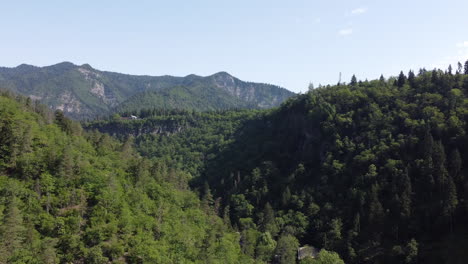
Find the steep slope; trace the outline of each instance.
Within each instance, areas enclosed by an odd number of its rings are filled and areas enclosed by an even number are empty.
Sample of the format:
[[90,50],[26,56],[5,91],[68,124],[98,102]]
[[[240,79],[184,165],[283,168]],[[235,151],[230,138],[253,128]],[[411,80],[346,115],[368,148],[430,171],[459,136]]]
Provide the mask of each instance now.
[[468,75],[445,73],[441,71],[426,72],[422,70],[417,77],[411,72],[408,77],[400,73],[398,80],[364,82],[359,84],[321,88],[288,102],[272,114],[248,123],[235,134],[233,142],[214,158],[209,160],[201,178],[208,181],[215,195],[229,201],[232,222],[241,225],[250,218],[261,231],[268,231],[273,234],[289,233],[295,235],[301,242],[338,251],[347,263],[464,263],[466,259],[468,196],[467,166],[468,162],[467,127],[468,115]]
[[66,119],[59,111],[54,116],[39,105],[32,105],[30,100],[21,97],[16,101],[7,94],[0,94],[0,263],[252,263],[250,258],[241,253],[239,235],[230,230],[208,205],[199,201],[195,193],[188,190],[187,182],[191,176],[186,173],[169,168],[162,162],[152,162],[137,155],[131,147],[131,141],[121,144],[113,140],[109,136],[97,133],[83,133],[79,124]]
[[216,87],[210,86],[203,86],[203,84],[189,87],[179,87],[167,88],[157,91],[140,93],[132,97],[125,101],[116,108],[116,112],[132,112],[137,113],[142,110],[155,108],[162,109],[172,109],[191,110],[206,111],[211,110],[238,109],[253,109],[259,107],[254,103],[250,103],[231,95],[227,92]]
[[[188,109],[192,108],[200,110],[235,108],[268,108],[277,106],[286,99],[294,94],[287,90],[276,86],[265,84],[244,82],[224,72],[219,73],[206,77],[191,75],[184,77],[162,76],[158,77],[148,76],[137,76],[96,70],[87,64],[79,66],[67,62],[45,67],[37,67],[24,64],[14,68],[0,68],[0,86],[20,94],[39,100],[54,109],[60,109],[68,116],[79,119],[88,118],[111,113],[115,108],[135,111],[143,109],[137,106],[141,97],[145,99],[143,107],[150,108],[177,108],[181,106]],[[123,106],[118,106],[123,102],[126,102]]]

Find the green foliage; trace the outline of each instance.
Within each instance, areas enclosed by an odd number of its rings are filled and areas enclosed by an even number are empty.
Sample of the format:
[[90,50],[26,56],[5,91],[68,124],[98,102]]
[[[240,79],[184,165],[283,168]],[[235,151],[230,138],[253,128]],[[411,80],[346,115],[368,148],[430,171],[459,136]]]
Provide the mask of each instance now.
[[[279,247],[280,238],[289,235],[298,239],[301,243],[336,251],[349,263],[387,263],[403,261],[410,250],[405,244],[413,238],[418,240],[418,248],[427,248],[441,236],[463,232],[466,215],[466,170],[464,166],[467,150],[466,143],[467,99],[468,89],[466,76],[434,71],[421,70],[418,75],[410,71],[407,78],[403,72],[398,77],[336,86],[321,87],[285,102],[280,108],[255,114],[225,112],[232,117],[216,121],[217,112],[205,113],[195,118],[196,122],[181,126],[183,131],[154,136],[136,135],[140,153],[158,159],[172,160],[170,165],[188,170],[193,177],[190,184],[200,189],[207,180],[213,197],[221,197],[221,207],[228,208],[229,218],[224,213],[224,219],[245,234],[245,241],[249,241],[248,253],[252,255],[254,244],[254,229],[263,233],[268,231]],[[151,128],[151,120],[160,119],[188,120],[197,113],[156,114],[140,122]],[[414,259],[427,261],[424,250],[411,250]],[[392,254],[395,245],[399,245],[402,254]],[[110,123],[108,131],[118,126]]]
[[[1,94],[0,99],[0,130],[1,136],[0,171],[0,263],[208,263],[249,263],[253,259],[241,253],[240,237],[226,226],[220,218],[203,207],[196,194],[188,190],[188,175],[182,171],[171,169],[162,161],[150,161],[141,157],[132,150],[131,141],[120,143],[106,135],[95,132],[83,133],[79,124],[70,121],[57,111],[55,120],[49,122],[31,106],[23,104],[21,96],[18,101]],[[208,208],[213,206],[208,189],[205,195]]]
[[166,110],[161,109],[144,111],[144,119],[134,120],[121,120],[97,121],[85,124],[86,130],[98,130],[103,133],[107,133],[124,141],[130,135],[135,138],[135,144],[138,150],[142,155],[163,161],[171,167],[182,169],[194,176],[198,176],[203,168],[206,161],[214,158],[228,145],[233,141],[234,135],[242,124],[264,113],[264,111],[252,110],[198,112],[179,110]]
[[[267,111],[254,110],[197,112],[188,110],[148,109],[138,113],[143,120],[123,120],[117,117],[87,124],[87,133],[61,117],[51,119],[41,110],[36,115],[19,109],[24,105],[5,102],[1,112],[0,139],[1,196],[0,215],[2,226],[12,219],[22,224],[10,233],[0,229],[16,241],[5,256],[9,259],[45,258],[71,262],[75,257],[90,262],[116,261],[124,257],[124,261],[159,263],[184,262],[269,262],[296,263],[298,245],[305,244],[324,249],[321,257],[302,261],[314,263],[343,263],[340,256],[348,263],[435,263],[450,259],[466,259],[464,253],[453,256],[443,252],[438,259],[431,257],[431,249],[447,249],[446,238],[464,242],[468,210],[466,163],[468,150],[466,140],[468,76],[438,70],[428,71],[421,69],[417,75],[413,72],[385,79],[318,88],[285,102],[280,108]],[[94,130],[116,135],[122,143]],[[177,94],[183,98],[184,86],[179,86]],[[200,200],[188,188],[199,191]],[[36,236],[41,243],[29,243]],[[139,154],[131,148],[133,142]],[[6,197],[16,197],[16,203]],[[229,225],[238,232],[231,232]]]
[[333,252],[325,250],[321,250],[316,258],[312,258],[308,257],[303,260],[300,261],[300,264],[344,264],[344,262],[339,256],[336,252]]
[[294,236],[287,234],[283,235],[281,235],[277,243],[277,245],[275,251],[276,254],[279,255],[279,263],[284,264],[291,263],[295,263],[297,256],[297,250],[299,246],[299,242],[298,241]]

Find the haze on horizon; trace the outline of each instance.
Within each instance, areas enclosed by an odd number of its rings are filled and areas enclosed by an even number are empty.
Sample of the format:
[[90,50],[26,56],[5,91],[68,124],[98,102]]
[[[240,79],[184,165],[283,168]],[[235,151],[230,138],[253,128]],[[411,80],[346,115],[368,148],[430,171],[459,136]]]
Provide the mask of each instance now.
[[348,81],[353,73],[360,79],[372,79],[384,76],[396,75],[399,71],[427,67],[445,68],[468,59],[468,23],[465,12],[468,8],[468,2],[460,0],[438,1],[405,1],[399,0],[388,3],[372,1],[328,1],[324,3],[309,1],[222,1],[206,0],[194,2],[184,1],[141,1],[137,4],[123,1],[84,1],[80,2],[44,1],[10,1],[3,3],[0,32],[4,38],[0,43],[1,66],[14,67],[22,63],[43,66],[69,61],[79,65],[87,63],[100,70],[142,75],[166,75],[183,76],[194,74],[205,76],[221,71],[225,71],[243,80],[276,84],[296,92],[307,90],[308,83],[321,84],[336,83],[340,71],[344,81]]

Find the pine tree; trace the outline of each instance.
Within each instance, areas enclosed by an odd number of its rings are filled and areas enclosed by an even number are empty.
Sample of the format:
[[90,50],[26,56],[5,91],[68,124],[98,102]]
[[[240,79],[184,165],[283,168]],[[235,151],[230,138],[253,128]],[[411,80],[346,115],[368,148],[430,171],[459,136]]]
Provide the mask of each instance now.
[[276,223],[275,217],[275,213],[271,205],[267,202],[264,208],[262,221],[260,224],[260,230],[263,232],[268,232],[275,236],[278,232],[279,231]]
[[410,86],[413,87],[415,86],[415,75],[413,71],[411,69],[408,73],[408,81]]
[[385,83],[385,79],[383,75],[382,73],[379,79],[380,84],[381,83]]
[[400,180],[401,188],[400,200],[401,204],[401,209],[400,213],[401,217],[405,218],[409,218],[411,215],[411,195],[412,191],[411,182],[408,173],[408,169],[405,169],[402,175]]
[[434,141],[431,133],[429,127],[426,131],[425,136],[422,142],[421,152],[420,154],[422,158],[421,170],[420,171],[421,176],[418,183],[419,187],[421,187],[421,192],[425,195],[424,199],[428,199],[432,194],[434,184],[435,184],[433,176],[433,159],[432,157]]
[[450,176],[454,179],[454,181],[458,183],[462,183],[463,181],[463,175],[461,172],[462,165],[462,161],[460,153],[456,147],[451,153],[450,155],[448,167],[449,172]]
[[403,87],[406,81],[406,77],[403,72],[404,71],[401,71],[398,77],[397,82],[397,86],[401,88],[402,87]]
[[463,65],[459,62],[457,63],[458,69],[457,70],[457,74],[461,74],[463,70]]
[[410,240],[406,246],[405,250],[406,252],[405,263],[409,264],[411,263],[415,263],[417,262],[418,250],[418,244],[417,242],[414,238]]
[[289,234],[283,234],[279,239],[276,246],[275,253],[280,256],[279,257],[279,263],[282,264],[286,264],[295,263],[296,259],[296,254],[299,243],[297,239],[293,236]]
[[204,211],[208,213],[211,212],[211,208],[213,207],[214,203],[214,199],[211,192],[210,188],[207,182],[205,182],[204,187],[203,195],[202,200],[202,207]]
[[353,74],[352,78],[351,79],[350,84],[351,86],[355,86],[357,83],[357,79],[355,75]]
[[437,69],[434,69],[431,74],[431,80],[432,84],[437,85],[439,85],[439,79],[440,81],[439,75],[439,71],[438,73]]
[[230,212],[230,206],[228,205],[224,208],[223,213],[223,222],[224,222],[226,226],[231,227]]
[[445,191],[444,193],[444,197],[443,212],[445,216],[450,216],[450,218],[455,211],[455,210],[458,204],[457,194],[456,189],[456,187],[452,178],[453,177],[448,177],[446,183]]
[[379,189],[378,185],[374,184],[371,188],[371,191],[369,195],[369,216],[368,214],[369,220],[368,218],[369,223],[375,225],[376,229],[379,229],[379,227],[382,221],[382,219],[384,215],[383,207],[380,201],[378,196],[379,194]]
[[25,233],[26,229],[23,225],[23,219],[21,211],[18,207],[18,198],[13,196],[9,205],[8,210],[2,225],[0,227],[0,263],[7,263],[7,259],[11,256],[18,250],[22,248],[22,245],[25,238]]
[[468,75],[468,59],[465,63],[464,68],[464,74],[467,75]]
[[445,192],[445,185],[447,180],[448,174],[447,170],[445,166],[446,161],[446,157],[444,147],[441,141],[440,140],[435,142],[433,151],[432,155],[433,165],[434,167],[433,172],[435,184],[437,185],[437,189],[439,193],[439,195]]
[[291,197],[291,193],[289,187],[288,188],[287,186],[283,192],[281,199],[282,203],[282,207],[283,205],[284,207],[288,205],[290,201]]
[[122,155],[122,159],[127,160],[131,159],[129,158],[135,155],[133,148],[134,140],[134,138],[131,134],[130,137],[129,135],[123,144],[122,143],[121,151]]
[[272,237],[272,235],[268,232],[263,232],[259,237],[257,242],[258,244],[257,246],[255,255],[256,259],[269,263],[270,260],[273,254],[276,247],[276,242]]

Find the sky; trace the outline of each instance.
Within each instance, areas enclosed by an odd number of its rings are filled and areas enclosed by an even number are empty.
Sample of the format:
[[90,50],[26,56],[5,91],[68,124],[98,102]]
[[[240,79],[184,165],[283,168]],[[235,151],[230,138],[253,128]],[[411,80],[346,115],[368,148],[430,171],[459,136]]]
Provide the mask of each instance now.
[[331,0],[327,1],[305,0],[190,0],[152,1],[62,0],[22,1],[0,0],[0,66],[13,67],[23,63],[39,66],[45,66],[67,61],[80,65],[86,63],[97,69],[139,75],[166,75],[183,76],[191,74],[206,76],[221,71],[225,71],[243,80],[275,84],[296,92],[306,91],[311,81],[315,86],[337,83],[341,71],[343,81],[348,81],[354,73],[358,79],[377,79],[382,73],[385,77],[394,76],[402,70],[425,68],[445,68],[468,59],[468,0],[407,0],[379,1]]

